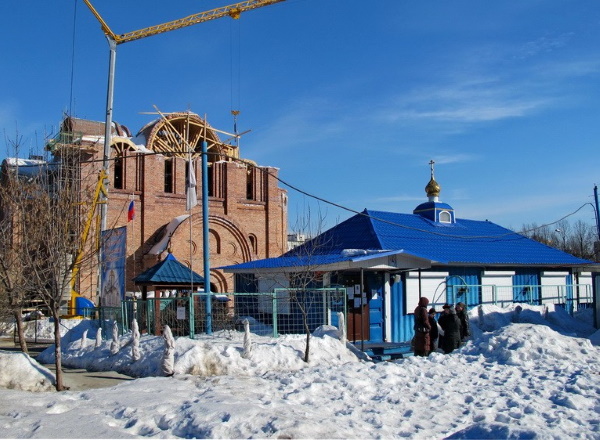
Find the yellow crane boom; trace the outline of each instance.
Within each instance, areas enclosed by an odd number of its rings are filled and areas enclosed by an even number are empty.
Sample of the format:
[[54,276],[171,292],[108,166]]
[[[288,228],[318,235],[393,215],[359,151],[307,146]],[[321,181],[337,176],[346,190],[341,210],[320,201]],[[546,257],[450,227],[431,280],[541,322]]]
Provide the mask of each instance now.
[[76,287],[76,282],[80,269],[84,251],[84,247],[87,241],[91,228],[91,227],[96,210],[98,204],[103,203],[100,198],[101,194],[107,195],[103,183],[107,176],[105,170],[101,169],[91,205],[88,211],[80,239],[73,266],[71,280],[71,292],[78,294]]
[[113,32],[108,25],[92,5],[89,0],[83,0],[100,23],[104,33],[118,44],[120,44],[182,28],[215,19],[227,16],[235,19],[239,18],[242,12],[285,1],[286,0],[249,0],[237,3],[190,15],[186,17],[161,24],[118,35]]

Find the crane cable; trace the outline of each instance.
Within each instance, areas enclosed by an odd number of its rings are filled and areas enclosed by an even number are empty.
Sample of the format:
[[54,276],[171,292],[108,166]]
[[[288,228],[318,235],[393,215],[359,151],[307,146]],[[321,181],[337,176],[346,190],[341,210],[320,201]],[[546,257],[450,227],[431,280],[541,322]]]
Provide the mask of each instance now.
[[69,108],[69,116],[72,116],[73,98],[74,73],[75,55],[76,30],[77,8],[78,0],[75,0],[74,5],[73,21],[72,44],[72,51],[71,68],[70,85]]
[[[237,127],[237,118],[240,113],[241,87],[241,29],[239,20],[231,20],[230,23],[230,101],[231,113],[233,117],[233,131],[236,136],[238,132]],[[239,147],[239,138],[235,137],[236,147]],[[236,89],[237,84],[237,91],[233,91]]]

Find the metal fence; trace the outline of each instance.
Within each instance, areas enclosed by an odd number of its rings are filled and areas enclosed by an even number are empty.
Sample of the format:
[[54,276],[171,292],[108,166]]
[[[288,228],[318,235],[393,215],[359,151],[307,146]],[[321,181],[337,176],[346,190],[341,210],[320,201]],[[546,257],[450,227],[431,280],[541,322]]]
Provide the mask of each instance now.
[[[509,285],[505,286],[491,285],[459,285],[449,286],[449,301],[454,303],[461,300],[461,296],[469,298],[478,298],[478,302],[465,301],[469,307],[481,304],[492,304],[502,307],[514,303],[523,303],[534,305],[554,304],[563,307],[571,314],[582,309],[590,307],[593,302],[593,295],[591,285],[587,284],[579,284],[575,285]],[[472,292],[466,295],[462,292]]]
[[[276,337],[282,334],[292,334],[305,333],[307,327],[310,332],[322,325],[338,325],[338,312],[346,314],[345,289],[337,288],[323,289],[277,289],[272,293],[229,293],[225,295],[212,295],[211,304],[211,332],[232,331],[243,331],[245,319],[249,322],[251,332],[259,335]],[[103,338],[110,338],[113,322],[117,321],[121,335],[130,329],[132,321],[136,319],[141,333],[160,335],[163,328],[167,325],[171,328],[174,336],[193,336],[207,332],[206,294],[195,294],[191,297],[155,298],[144,300],[125,300],[120,308],[102,308],[86,309],[86,317],[98,320],[103,329]]]
[[340,312],[346,315],[346,290],[342,288],[323,288],[321,289],[275,289],[273,293],[245,294],[234,294],[234,308],[236,320],[236,326],[242,325],[243,320],[248,319],[251,332],[276,337],[280,334],[296,334],[303,333],[307,330],[311,332],[321,325],[337,325],[337,313]]
[[[232,331],[243,331],[245,319],[249,322],[251,332],[259,335],[276,337],[282,334],[303,334],[307,330],[312,332],[321,325],[338,325],[338,311],[347,316],[346,303],[346,290],[342,288],[325,288],[321,289],[276,289],[271,293],[231,293],[211,296],[211,332]],[[155,298],[144,300],[125,300],[120,308],[102,308],[86,309],[86,317],[99,320],[105,338],[110,338],[113,322],[117,322],[122,335],[129,330],[135,318],[142,333],[160,335],[164,326],[168,325],[175,336],[190,336],[207,333],[206,294],[195,294],[191,297]],[[502,307],[514,303],[524,303],[534,305],[555,304],[565,308],[570,314],[593,305],[591,285],[531,285],[525,286],[465,285],[460,286],[449,286],[447,301],[453,303],[464,301],[470,307],[482,304],[494,304]],[[462,299],[466,294],[458,292],[470,291],[468,302]]]
[[126,315],[123,313],[124,307],[95,307],[93,308],[83,308],[83,314],[84,318],[92,319],[97,321],[99,326],[102,330],[102,335],[104,339],[109,339],[112,334],[112,329],[115,322],[116,322],[119,330],[119,334],[123,334],[127,328],[125,319]]

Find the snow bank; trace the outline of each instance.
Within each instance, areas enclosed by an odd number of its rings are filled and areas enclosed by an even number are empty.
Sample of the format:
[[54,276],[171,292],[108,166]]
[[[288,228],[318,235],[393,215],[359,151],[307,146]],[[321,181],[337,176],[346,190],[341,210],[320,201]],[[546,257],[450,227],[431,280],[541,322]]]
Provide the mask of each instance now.
[[49,391],[54,390],[55,378],[52,372],[38,363],[28,355],[24,353],[17,353],[0,350],[0,387],[5,388],[26,391]]
[[511,304],[505,307],[490,305],[481,305],[469,310],[469,316],[474,338],[479,337],[484,332],[490,332],[513,323],[527,323],[547,326],[558,332],[566,335],[589,338],[595,331],[592,325],[591,309],[581,312],[575,317],[570,316],[562,307],[551,304],[539,306],[534,306],[523,304]]
[[[326,326],[316,330],[311,338],[310,361],[307,365],[303,360],[306,335],[287,335],[276,338],[252,335],[252,349],[249,356],[244,357],[244,333],[233,331],[218,332],[212,335],[200,335],[195,339],[181,337],[176,339],[174,370],[176,374],[188,374],[202,376],[233,375],[241,376],[260,375],[275,371],[295,371],[323,362],[333,365],[350,362],[357,362],[359,359],[353,347],[348,347],[337,338],[337,328]],[[91,321],[81,321],[79,325],[73,328],[63,339],[62,364],[67,367],[83,368],[89,371],[115,371],[135,377],[161,376],[160,367],[164,346],[163,337],[148,335],[141,336],[139,344],[140,359],[134,362],[130,347],[132,336],[127,334],[118,338],[121,348],[117,354],[112,355],[110,349],[110,341],[104,341],[97,349],[93,342],[97,329]],[[41,363],[55,363],[54,346],[51,346],[36,357]],[[77,336],[86,332],[89,341],[83,343]]]

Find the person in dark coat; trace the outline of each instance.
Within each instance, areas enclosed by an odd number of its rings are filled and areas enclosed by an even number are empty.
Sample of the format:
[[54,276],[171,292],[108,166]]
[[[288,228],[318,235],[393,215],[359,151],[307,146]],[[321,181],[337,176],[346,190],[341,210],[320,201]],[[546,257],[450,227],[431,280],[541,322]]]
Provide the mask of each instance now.
[[444,311],[442,315],[439,319],[440,326],[444,332],[444,336],[442,340],[441,347],[446,354],[450,353],[455,349],[459,348],[461,343],[460,334],[460,328],[461,324],[459,319],[456,314],[456,311],[453,306],[447,304],[443,306]]
[[429,322],[429,317],[427,311],[427,305],[430,303],[427,297],[421,297],[417,306],[414,311],[414,322],[415,320],[414,328],[415,332],[414,343],[414,356],[427,356],[430,351],[430,334],[431,326]]
[[438,324],[435,315],[437,314],[436,309],[432,307],[429,311],[429,323],[431,327],[430,334],[430,342],[431,346],[430,348],[430,352],[435,352],[438,348],[439,337],[439,333]]
[[468,314],[465,303],[460,302],[456,304],[456,313],[461,323],[460,333],[461,337],[461,342],[463,342],[470,337],[470,327]]

